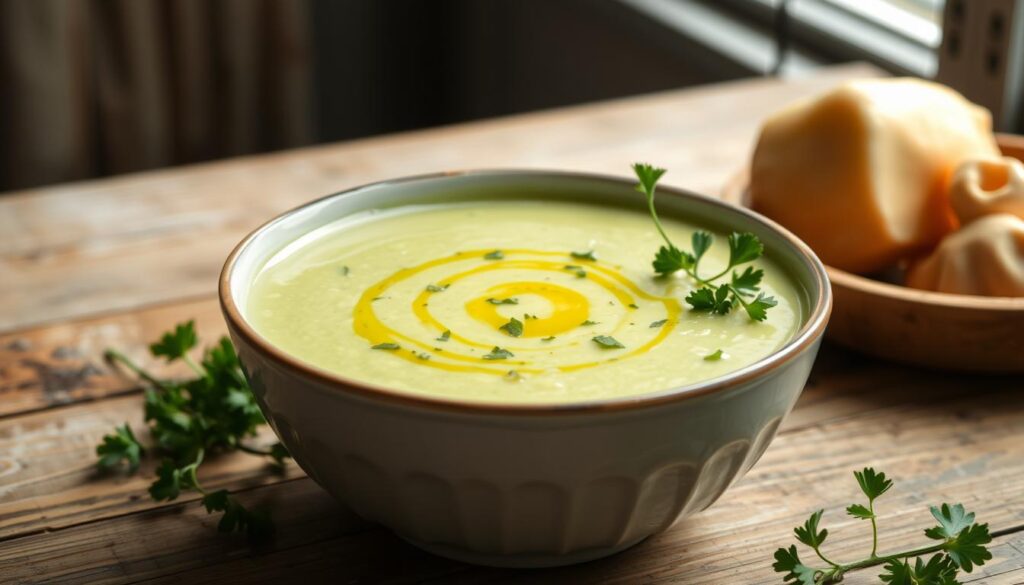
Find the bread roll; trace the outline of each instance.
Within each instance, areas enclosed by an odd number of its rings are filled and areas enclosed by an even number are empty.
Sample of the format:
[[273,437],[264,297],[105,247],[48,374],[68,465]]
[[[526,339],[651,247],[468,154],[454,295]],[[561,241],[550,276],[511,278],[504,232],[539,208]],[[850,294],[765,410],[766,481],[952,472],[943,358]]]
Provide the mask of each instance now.
[[752,207],[786,226],[807,242],[828,265],[863,274],[884,269],[904,258],[930,249],[958,225],[948,199],[948,186],[954,169],[966,158],[998,157],[989,113],[943,85],[911,79],[855,80],[819,97],[796,103],[768,120],[764,125],[753,156],[750,191]]
[[950,189],[950,202],[961,223],[966,224],[984,215],[1007,213],[1024,219],[1024,163],[1012,158],[1005,157],[998,159],[972,160],[965,162],[959,167],[954,175]]
[[1011,297],[1024,295],[1024,219],[1008,214],[995,214],[983,216],[971,222],[955,233],[945,238],[932,254],[909,269],[906,282],[907,286],[934,291],[958,294]]

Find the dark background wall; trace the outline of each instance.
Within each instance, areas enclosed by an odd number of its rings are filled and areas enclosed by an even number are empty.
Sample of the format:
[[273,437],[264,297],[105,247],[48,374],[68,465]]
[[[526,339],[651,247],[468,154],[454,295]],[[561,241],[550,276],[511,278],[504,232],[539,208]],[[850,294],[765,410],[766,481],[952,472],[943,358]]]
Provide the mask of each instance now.
[[694,85],[748,74],[618,0],[203,0],[0,0],[0,191],[16,189],[380,134]]
[[315,120],[318,140],[329,141],[482,118],[693,85],[735,77],[736,73],[699,57],[695,50],[656,33],[627,8],[608,0],[453,0],[442,2],[389,1],[381,2],[341,2],[314,0],[312,12],[314,48]]

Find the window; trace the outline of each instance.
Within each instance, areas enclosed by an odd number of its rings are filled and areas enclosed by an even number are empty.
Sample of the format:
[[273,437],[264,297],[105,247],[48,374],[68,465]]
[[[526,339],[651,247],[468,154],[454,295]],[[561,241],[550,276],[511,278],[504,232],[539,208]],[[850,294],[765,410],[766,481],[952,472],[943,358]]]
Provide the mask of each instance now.
[[849,13],[869,20],[875,24],[885,27],[896,33],[904,35],[924,45],[937,48],[941,41],[941,28],[944,0],[823,0]]

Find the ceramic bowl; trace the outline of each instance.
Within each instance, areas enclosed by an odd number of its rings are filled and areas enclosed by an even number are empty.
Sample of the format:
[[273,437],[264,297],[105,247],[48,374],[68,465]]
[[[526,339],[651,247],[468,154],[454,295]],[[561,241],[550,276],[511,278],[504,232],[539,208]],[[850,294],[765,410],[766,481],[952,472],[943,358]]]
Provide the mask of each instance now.
[[443,201],[536,198],[599,202],[644,210],[644,201],[629,181],[601,176],[537,172],[496,171],[425,176],[373,184],[333,195],[283,214],[246,237],[229,256],[220,279],[220,300],[233,341],[263,412],[298,464],[324,488],[361,516],[386,526],[411,543],[439,555],[479,564],[522,567],[554,566],[590,560],[620,551],[688,516],[707,508],[762,455],[803,389],[829,315],[832,298],[824,268],[807,246],[781,227],[754,213],[710,198],[668,188],[660,189],[659,212],[714,228],[754,232],[763,240],[769,255],[793,276],[805,298],[804,320],[796,337],[770,356],[724,377],[645,395],[560,405],[484,404],[418,396],[359,382],[317,368],[273,346],[248,323],[245,310],[249,285],[269,257],[293,240],[327,223],[364,210]]

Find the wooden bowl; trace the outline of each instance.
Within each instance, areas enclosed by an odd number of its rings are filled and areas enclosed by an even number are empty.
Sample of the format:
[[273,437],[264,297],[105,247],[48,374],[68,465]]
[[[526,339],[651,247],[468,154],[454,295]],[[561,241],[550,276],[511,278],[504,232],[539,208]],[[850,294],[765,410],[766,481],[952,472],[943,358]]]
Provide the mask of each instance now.
[[[833,291],[834,307],[825,337],[840,344],[883,359],[939,369],[996,373],[1024,372],[1024,298],[988,297],[923,291],[865,277],[826,265]],[[722,191],[723,200],[748,206],[749,170],[745,169],[729,181]],[[997,141],[1004,155],[1024,160],[1024,136],[997,135]]]

